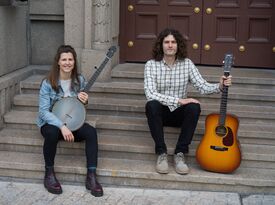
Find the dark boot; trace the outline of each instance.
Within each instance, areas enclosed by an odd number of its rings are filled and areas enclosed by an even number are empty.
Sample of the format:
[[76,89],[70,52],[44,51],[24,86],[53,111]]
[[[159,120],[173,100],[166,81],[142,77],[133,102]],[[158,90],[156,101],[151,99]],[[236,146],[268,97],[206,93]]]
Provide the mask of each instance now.
[[91,194],[96,197],[99,197],[103,196],[103,191],[102,187],[98,182],[96,178],[96,172],[94,171],[90,171],[87,173],[86,182],[86,188],[91,191]]
[[44,186],[48,191],[49,192],[53,194],[61,194],[62,192],[62,188],[55,175],[54,168],[52,167],[48,168],[46,168],[46,170],[44,180]]

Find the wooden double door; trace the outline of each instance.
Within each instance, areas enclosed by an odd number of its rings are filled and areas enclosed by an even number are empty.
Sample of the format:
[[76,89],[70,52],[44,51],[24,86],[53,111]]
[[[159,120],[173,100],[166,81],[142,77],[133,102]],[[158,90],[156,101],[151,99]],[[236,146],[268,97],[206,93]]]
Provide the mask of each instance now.
[[186,37],[188,44],[188,55],[196,64],[213,65],[221,65],[224,57],[224,53],[232,53],[235,59],[234,64],[235,66],[275,68],[275,0],[120,0],[120,33],[121,61],[128,62],[144,62],[151,58],[152,45],[158,34],[162,30],[167,27],[172,27],[177,29]]

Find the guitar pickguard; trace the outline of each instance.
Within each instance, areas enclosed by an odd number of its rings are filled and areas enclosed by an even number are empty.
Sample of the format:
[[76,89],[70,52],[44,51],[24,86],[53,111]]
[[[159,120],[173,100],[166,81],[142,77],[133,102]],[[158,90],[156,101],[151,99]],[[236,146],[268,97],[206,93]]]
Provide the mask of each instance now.
[[216,135],[223,138],[222,140],[223,144],[223,145],[228,146],[232,146],[234,143],[234,138],[232,129],[230,127],[220,126],[222,125],[218,126],[217,126],[215,130]]
[[227,133],[225,137],[223,139],[223,144],[226,146],[232,146],[234,143],[234,138],[232,130],[230,127],[227,127],[228,132]]

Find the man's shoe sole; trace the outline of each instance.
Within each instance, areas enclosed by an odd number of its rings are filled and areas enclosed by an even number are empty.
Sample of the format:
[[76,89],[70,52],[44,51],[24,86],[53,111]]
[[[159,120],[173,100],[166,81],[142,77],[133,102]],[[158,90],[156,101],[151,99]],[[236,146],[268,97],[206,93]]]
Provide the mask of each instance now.
[[176,170],[175,169],[176,173],[183,175],[185,175],[189,173],[189,170],[185,171],[180,171]]
[[156,168],[156,172],[162,174],[168,174],[169,172],[169,170],[165,171],[157,170]]

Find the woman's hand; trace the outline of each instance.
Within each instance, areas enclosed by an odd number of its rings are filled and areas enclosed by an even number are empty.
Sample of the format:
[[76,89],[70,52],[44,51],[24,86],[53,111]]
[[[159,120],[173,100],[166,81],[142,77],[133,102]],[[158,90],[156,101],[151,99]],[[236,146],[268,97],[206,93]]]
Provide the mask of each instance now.
[[193,98],[187,98],[185,99],[179,99],[178,103],[181,105],[185,105],[191,103],[195,103],[199,104],[201,103],[197,100]]
[[78,93],[78,98],[83,104],[87,104],[88,102],[88,94],[85,92],[82,92]]
[[74,136],[70,130],[65,126],[67,125],[63,125],[60,129],[61,129],[61,132],[65,141],[73,142],[74,140]]

